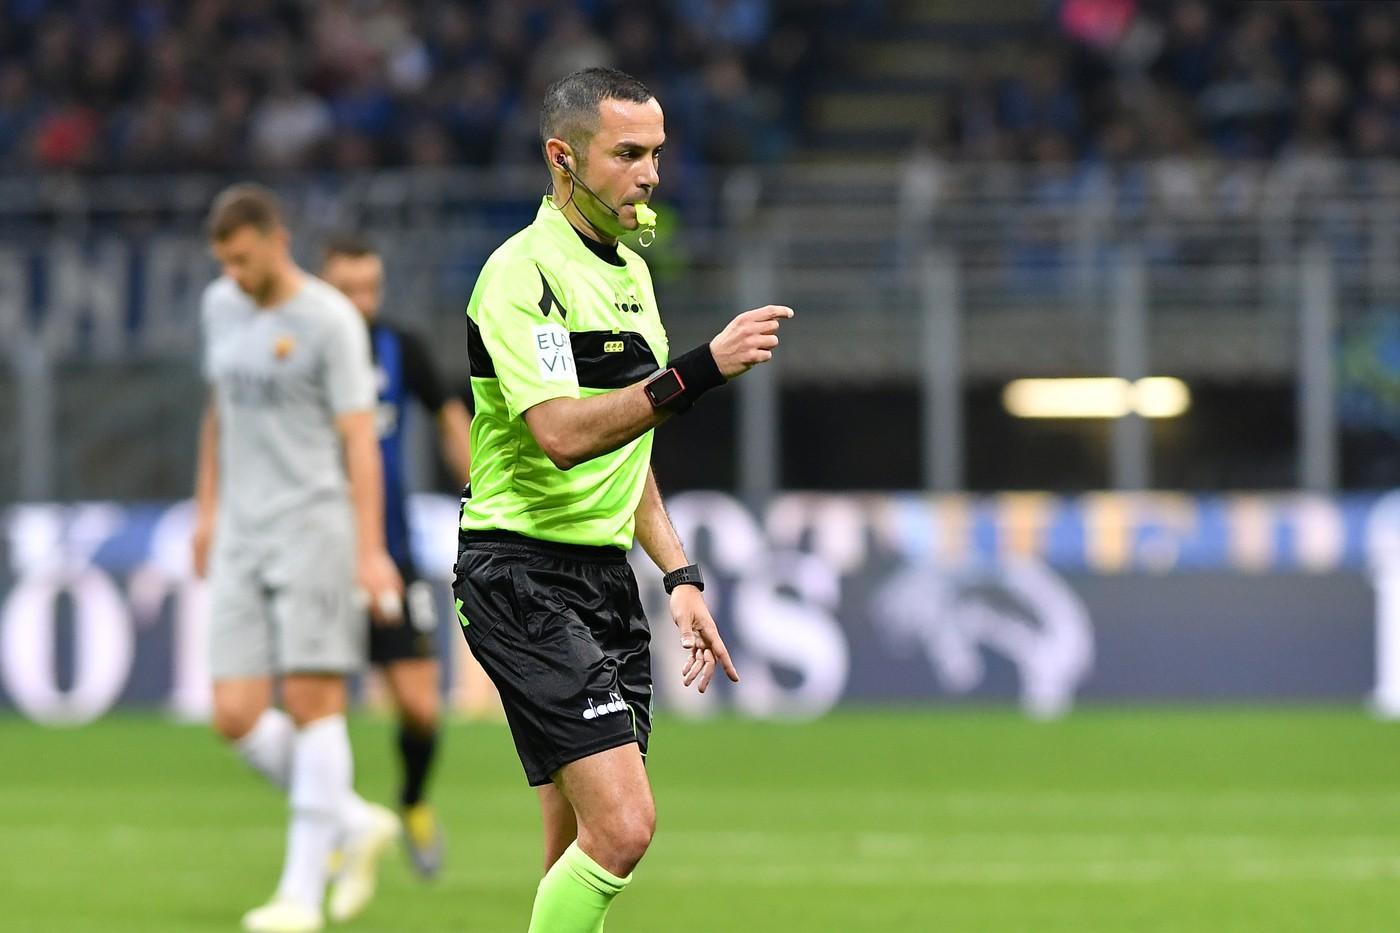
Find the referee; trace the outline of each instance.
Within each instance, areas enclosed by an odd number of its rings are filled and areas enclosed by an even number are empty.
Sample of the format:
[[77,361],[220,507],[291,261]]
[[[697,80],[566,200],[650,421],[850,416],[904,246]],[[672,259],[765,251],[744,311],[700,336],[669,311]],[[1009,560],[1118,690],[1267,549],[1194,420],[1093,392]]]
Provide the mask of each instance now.
[[530,928],[533,933],[600,931],[611,900],[625,887],[652,839],[656,811],[643,763],[651,724],[650,634],[626,555],[635,537],[661,570],[686,659],[683,680],[704,692],[718,666],[733,682],[739,679],[702,596],[700,570],[689,562],[666,513],[649,465],[653,428],[695,403],[699,396],[771,358],[789,308],[772,305],[742,313],[709,343],[672,357],[645,263],[617,238],[647,224],[665,136],[661,106],[644,85],[622,72],[594,68],[571,74],[548,88],[541,108],[541,139],[553,186],[532,223],[494,251],[480,274],[468,307],[468,351],[474,402],[471,498],[464,503],[454,589],[460,623],[472,652],[498,688],[527,780],[538,789],[543,820],[546,873],[538,887]]

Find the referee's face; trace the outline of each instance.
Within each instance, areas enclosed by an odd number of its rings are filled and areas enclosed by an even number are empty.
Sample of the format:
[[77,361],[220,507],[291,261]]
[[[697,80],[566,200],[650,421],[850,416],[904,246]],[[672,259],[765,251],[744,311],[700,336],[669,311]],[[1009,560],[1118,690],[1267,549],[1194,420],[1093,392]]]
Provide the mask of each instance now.
[[356,256],[334,254],[327,258],[320,277],[343,293],[367,320],[372,320],[378,312],[382,300],[383,262],[379,256],[371,254]]
[[653,98],[643,103],[606,99],[601,102],[599,127],[589,142],[587,156],[580,168],[581,179],[604,201],[617,210],[617,217],[585,196],[576,200],[590,222],[598,229],[615,236],[638,229],[635,204],[648,201],[659,182],[659,162],[665,139],[663,112],[657,100]]

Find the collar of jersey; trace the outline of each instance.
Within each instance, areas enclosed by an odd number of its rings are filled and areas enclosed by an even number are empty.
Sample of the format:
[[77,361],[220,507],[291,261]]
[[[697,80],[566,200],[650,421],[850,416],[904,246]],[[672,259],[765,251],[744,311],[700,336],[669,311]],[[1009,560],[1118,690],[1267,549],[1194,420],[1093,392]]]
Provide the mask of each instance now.
[[543,199],[534,222],[555,242],[562,251],[574,257],[580,257],[597,268],[607,270],[615,274],[630,275],[630,269],[621,243],[618,244],[619,256],[624,260],[624,265],[619,266],[608,263],[589,250],[579,239],[578,235],[561,210],[553,207],[550,197],[546,195]]

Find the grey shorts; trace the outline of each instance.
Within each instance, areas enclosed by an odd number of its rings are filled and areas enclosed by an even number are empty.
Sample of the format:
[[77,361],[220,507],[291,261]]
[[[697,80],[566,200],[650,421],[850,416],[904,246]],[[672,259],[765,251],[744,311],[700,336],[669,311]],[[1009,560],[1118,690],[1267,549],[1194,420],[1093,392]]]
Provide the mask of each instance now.
[[293,673],[351,673],[366,666],[367,640],[363,610],[355,604],[354,526],[348,503],[317,503],[284,518],[272,533],[256,536],[220,535],[217,525],[209,576],[210,615],[209,640],[211,674],[214,680]]

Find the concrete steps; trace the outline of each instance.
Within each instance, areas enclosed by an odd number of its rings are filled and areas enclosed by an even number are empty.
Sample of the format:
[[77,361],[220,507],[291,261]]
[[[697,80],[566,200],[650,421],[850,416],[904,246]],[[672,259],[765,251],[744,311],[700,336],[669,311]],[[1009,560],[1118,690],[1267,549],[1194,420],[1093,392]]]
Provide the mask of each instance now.
[[811,159],[814,154],[863,161],[880,149],[906,150],[923,131],[945,124],[952,92],[973,68],[996,78],[1016,70],[1044,22],[1043,5],[1033,0],[908,0],[892,6],[888,24],[876,35],[854,41],[839,76],[814,95],[809,105],[811,136],[799,160]]

